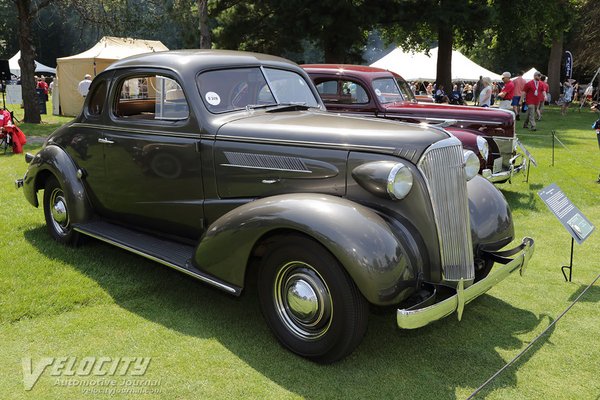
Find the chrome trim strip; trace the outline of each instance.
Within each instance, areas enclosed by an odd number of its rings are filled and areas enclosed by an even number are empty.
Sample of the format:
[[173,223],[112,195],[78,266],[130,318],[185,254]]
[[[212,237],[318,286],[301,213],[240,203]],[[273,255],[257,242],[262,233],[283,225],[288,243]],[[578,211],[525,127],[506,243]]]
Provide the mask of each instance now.
[[176,133],[161,131],[146,129],[135,128],[125,127],[117,127],[97,124],[81,123],[74,123],[70,126],[77,128],[88,128],[104,130],[120,132],[135,133],[145,134],[166,136],[187,138],[194,139],[199,139],[201,134],[195,133]]
[[138,250],[108,238],[93,234],[73,226],[73,229],[81,233],[94,238],[131,252],[179,271],[211,285],[233,294],[237,293],[236,289],[216,281],[204,276],[200,275],[174,264]]
[[268,170],[274,171],[291,172],[304,173],[311,174],[312,172],[313,171],[305,170],[296,170],[292,169],[274,168],[267,167],[253,166],[242,165],[232,164],[220,164],[220,166],[228,167],[241,168],[247,169]]
[[454,295],[438,303],[426,307],[414,309],[398,309],[396,317],[398,327],[405,329],[415,329],[426,325],[432,322],[445,317],[456,311],[460,320],[465,305],[486,292],[491,288],[514,272],[519,270],[522,275],[533,253],[535,248],[533,239],[525,237],[520,246],[519,253],[510,261],[494,271],[484,279],[464,289],[464,281],[461,280],[457,286],[457,293]]
[[[443,122],[454,118],[442,118],[424,117],[412,115],[408,115],[391,113],[385,113],[386,117],[394,118],[413,119],[426,122],[428,121]],[[489,125],[503,125],[503,122],[490,121],[472,120],[456,119],[457,123],[475,123]]]
[[252,137],[244,137],[223,135],[219,135],[215,138],[222,140],[241,142],[263,143],[270,144],[293,145],[302,145],[308,147],[328,147],[358,150],[373,150],[386,151],[392,153],[397,149],[393,147],[372,146],[366,145],[355,145],[340,143],[311,142],[307,141],[286,140],[280,139],[271,139]]

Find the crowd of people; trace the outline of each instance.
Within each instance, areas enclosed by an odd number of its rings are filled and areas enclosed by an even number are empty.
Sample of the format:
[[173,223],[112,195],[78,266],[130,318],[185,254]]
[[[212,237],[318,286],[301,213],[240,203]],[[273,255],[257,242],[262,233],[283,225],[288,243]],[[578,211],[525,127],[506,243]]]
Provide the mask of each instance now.
[[[480,76],[479,80],[472,84],[468,82],[460,84],[453,84],[452,92],[447,92],[443,85],[429,82],[424,82],[425,93],[430,96],[438,103],[465,104],[470,101],[474,106],[489,107],[496,105],[500,108],[513,111],[517,120],[521,120],[521,114],[525,113],[523,127],[535,131],[537,126],[536,122],[541,120],[545,104],[551,103],[550,91],[546,76],[536,71],[532,80],[526,80],[521,73],[514,77],[508,72],[503,72],[501,82],[492,81],[489,77]],[[561,107],[561,115],[565,116],[571,103],[575,101],[591,101],[593,88],[590,84],[583,92],[578,83],[573,79],[568,79],[561,84],[561,96],[554,102]],[[417,95],[417,83],[413,81],[410,85]]]

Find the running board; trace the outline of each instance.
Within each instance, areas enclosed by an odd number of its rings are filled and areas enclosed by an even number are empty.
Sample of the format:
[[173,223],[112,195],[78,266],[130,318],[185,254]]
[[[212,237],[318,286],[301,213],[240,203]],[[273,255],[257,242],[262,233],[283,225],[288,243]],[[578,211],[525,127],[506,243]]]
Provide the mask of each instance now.
[[236,296],[241,295],[241,288],[230,285],[199,270],[192,265],[191,259],[194,253],[194,247],[176,242],[160,238],[101,220],[95,220],[89,222],[73,225],[74,230],[86,235],[113,245],[162,264],[177,270]]

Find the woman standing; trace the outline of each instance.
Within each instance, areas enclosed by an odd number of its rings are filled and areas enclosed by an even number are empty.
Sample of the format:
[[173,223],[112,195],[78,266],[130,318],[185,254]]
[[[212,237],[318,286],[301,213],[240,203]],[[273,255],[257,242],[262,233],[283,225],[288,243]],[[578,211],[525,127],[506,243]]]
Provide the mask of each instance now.
[[479,94],[479,105],[482,107],[490,107],[491,103],[492,88],[491,87],[491,79],[488,77],[484,77],[482,80],[482,86],[481,91]]

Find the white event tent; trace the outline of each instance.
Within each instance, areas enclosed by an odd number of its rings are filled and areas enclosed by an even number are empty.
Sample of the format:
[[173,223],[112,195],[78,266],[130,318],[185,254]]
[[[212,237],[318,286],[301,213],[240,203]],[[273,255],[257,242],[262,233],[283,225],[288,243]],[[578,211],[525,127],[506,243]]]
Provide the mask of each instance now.
[[[390,53],[379,60],[371,64],[371,66],[389,70],[398,74],[408,81],[435,81],[438,51],[437,47],[429,50],[429,55],[422,53],[407,52],[398,47]],[[458,51],[452,50],[452,64],[451,71],[452,81],[477,81],[480,76],[489,77],[494,81],[501,81],[501,75],[497,74],[482,67],[469,59]]]
[[87,73],[93,77],[104,70],[115,61],[130,56],[145,53],[169,50],[162,42],[148,40],[105,36],[93,47],[79,54],[57,59],[57,73],[61,114],[69,116],[77,115],[80,111],[84,100],[78,91],[79,83]]
[[538,70],[532,67],[531,69],[524,73],[523,73],[522,77],[527,81],[534,79],[534,75],[536,72],[540,72]]
[[[21,57],[21,51],[18,51],[13,57],[9,59],[9,64],[10,72],[17,77],[21,77],[21,69],[19,64],[19,60]],[[35,61],[35,73],[42,74],[56,74],[56,69],[47,66],[38,62],[39,61]]]

